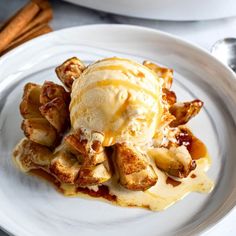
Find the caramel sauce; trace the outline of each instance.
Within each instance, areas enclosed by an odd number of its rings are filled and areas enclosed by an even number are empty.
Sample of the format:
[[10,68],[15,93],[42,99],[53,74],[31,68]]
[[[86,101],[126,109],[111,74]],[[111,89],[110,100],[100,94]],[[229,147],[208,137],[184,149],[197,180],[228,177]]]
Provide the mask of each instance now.
[[[166,176],[162,171],[155,167],[158,177],[158,183],[147,191],[141,192],[143,191],[134,192],[134,194],[127,194],[127,190],[125,191],[120,187],[117,178],[113,178],[101,186],[97,186],[85,188],[77,187],[75,185],[65,184],[58,181],[56,177],[47,172],[47,169],[30,170],[30,174],[40,177],[53,185],[57,191],[67,196],[77,196],[84,197],[89,196],[107,200],[114,204],[117,204],[121,206],[132,206],[147,207],[152,210],[157,211],[162,210],[170,206],[177,201],[183,198],[187,194],[191,192],[202,192],[207,193],[211,191],[214,185],[212,180],[208,178],[205,171],[209,164],[209,162],[202,159],[200,160],[196,160],[197,164],[197,168],[191,173],[189,177],[185,178],[183,182],[181,182]],[[19,143],[12,156],[18,159],[20,154],[17,151],[21,153],[22,151]],[[108,156],[112,156],[113,149],[109,147],[106,151]],[[112,171],[114,167],[111,162]]]
[[119,61],[128,62],[130,64],[137,66],[141,66],[146,68],[154,74],[156,75],[154,72],[147,67],[142,65],[142,64],[136,62],[125,58],[111,57],[113,58],[106,58],[99,61],[97,62],[110,61]]
[[[114,122],[125,113],[129,104],[129,100],[130,96],[129,94],[127,98],[124,102],[120,107],[115,113],[109,122],[110,124]],[[105,138],[103,144],[105,146],[107,146],[111,144],[111,142],[116,138],[113,136],[118,136],[119,134],[119,129],[118,131],[114,131],[114,132],[110,130],[109,131],[109,126],[108,124],[108,128],[105,132]],[[122,123],[122,128],[123,130],[124,126]]]
[[192,178],[196,178],[197,177],[196,174],[193,173],[193,175],[192,173],[190,177]]
[[45,180],[50,183],[54,185],[61,193],[63,191],[60,188],[60,181],[59,181],[52,175],[42,169],[33,169],[28,172],[28,173],[35,176],[39,177],[44,180]]
[[169,90],[165,88],[162,88],[162,94],[163,92],[162,97],[162,99],[168,103],[170,105],[172,105],[176,103],[177,98],[175,92]]
[[118,118],[119,118],[126,112],[128,107],[130,104],[130,95],[129,93],[126,99],[122,105],[120,107],[115,113],[111,119],[110,122],[111,123],[115,122]]
[[71,62],[69,63],[65,66],[65,67],[63,71],[64,74],[69,71],[70,73],[71,70],[71,66],[74,64]]
[[[105,133],[105,139],[103,143],[104,146],[108,146],[111,145],[111,144],[116,138],[118,136],[122,133],[123,130],[125,130],[130,121],[128,118],[127,118],[119,128],[115,131],[114,132],[112,131],[107,130]],[[156,115],[154,114],[156,113],[152,112],[148,114],[147,113],[146,119],[147,125],[150,125],[154,116]]]
[[116,136],[120,135],[122,133],[122,129],[123,131],[128,124],[130,120],[127,118],[123,123],[118,129],[116,132]]
[[169,177],[167,177],[166,182],[166,184],[170,184],[174,187],[175,187],[181,184],[181,182],[173,179]]
[[128,81],[113,79],[107,79],[105,80],[99,81],[92,83],[80,91],[72,100],[70,104],[70,110],[80,99],[83,95],[85,93],[89,91],[90,90],[100,87],[112,86],[115,87],[123,86],[129,90],[141,91],[152,97],[156,101],[158,100],[158,96],[154,93],[147,89],[143,88],[143,87],[132,83]]
[[189,151],[191,155],[191,157],[195,160],[206,156],[207,154],[207,149],[204,143],[199,139],[194,136],[193,137],[190,147],[189,145]]
[[176,138],[178,142],[179,145],[185,145],[188,150],[192,158],[192,159],[196,160],[207,156],[207,149],[204,143],[199,139],[192,134],[191,131],[185,128],[183,128],[182,130],[181,128],[181,133],[176,136]]
[[116,196],[109,194],[109,188],[107,186],[101,185],[102,186],[98,186],[98,191],[90,190],[92,189],[78,187],[76,190],[78,193],[83,193],[88,195],[92,197],[101,197],[113,202],[116,201]]
[[135,99],[137,100],[132,100],[132,105],[136,106],[135,105],[138,107],[142,107],[141,106],[147,109],[148,110],[152,109],[151,108],[148,104],[140,100],[139,100]]
[[103,144],[106,148],[106,146],[109,146],[115,143],[114,142],[113,132],[112,132],[109,130],[108,130],[105,132]]
[[106,65],[108,66],[103,66],[97,67],[90,69],[89,69],[84,73],[86,74],[96,71],[96,72],[98,71],[109,70],[120,71],[124,74],[126,75],[131,74],[136,77],[144,78],[146,76],[140,71],[137,72],[139,73],[136,73],[133,71],[124,67],[125,66],[119,65]]
[[125,61],[129,62],[133,64],[137,64],[137,63],[128,59],[124,58],[114,57],[110,57],[112,58],[106,58],[98,61],[97,63],[103,61],[115,61],[113,60]]
[[[129,90],[130,89],[137,91],[142,91],[150,96],[152,96],[156,101],[158,98],[158,96],[154,93],[149,90],[144,88],[141,86],[135,84],[128,81],[113,79],[105,79],[107,80],[98,81],[95,83],[88,86],[87,89],[92,89],[98,87],[115,86],[113,87],[123,86]],[[80,92],[83,93],[83,91]],[[86,93],[86,88],[85,91]]]
[[[104,146],[109,146],[116,138],[116,137],[120,135],[123,130],[125,130],[125,129],[129,123],[130,119],[129,121],[128,116],[123,123],[118,129],[114,131],[108,130],[105,131],[105,139],[103,143]],[[126,111],[128,104],[125,102],[117,111],[114,116],[111,120],[110,123],[114,122],[115,121]],[[146,121],[148,126],[150,125],[152,121],[155,114],[154,112],[147,112],[146,115]]]
[[[92,197],[97,197],[97,198],[101,197],[114,202],[116,201],[116,196],[109,194],[109,189],[107,186],[101,185],[103,186],[98,186],[98,191],[94,191],[94,190],[88,188],[84,188],[80,187],[76,188],[76,191],[74,195],[81,193],[88,195]],[[54,186],[60,193],[65,194],[64,190],[61,187],[61,183],[52,175],[48,173],[42,169],[32,169],[34,170],[30,170],[29,174],[33,175],[45,180]]]
[[156,75],[155,71],[152,70],[146,66],[143,65],[134,61],[128,59],[115,57],[111,57],[113,58],[107,58],[100,60],[95,63],[96,64],[100,62],[107,61],[122,61],[127,62],[133,65],[137,66],[141,66],[148,70],[156,77],[157,77],[157,73]]
[[139,71],[137,75],[137,77],[141,78],[145,78],[145,74],[140,71]]

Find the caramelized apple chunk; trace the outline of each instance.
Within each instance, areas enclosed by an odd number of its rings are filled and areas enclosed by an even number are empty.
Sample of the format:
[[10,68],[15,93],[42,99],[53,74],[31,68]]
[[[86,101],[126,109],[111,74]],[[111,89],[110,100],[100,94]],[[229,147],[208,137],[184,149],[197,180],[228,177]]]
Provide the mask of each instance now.
[[72,57],[56,68],[56,73],[58,77],[68,90],[71,91],[72,85],[74,81],[74,80],[78,79],[85,68],[86,68],[82,61],[75,57]]
[[170,125],[172,127],[176,127],[180,125],[186,124],[188,121],[199,113],[203,105],[203,102],[199,100],[194,100],[190,102],[180,103],[176,103],[172,106],[170,107],[169,111],[176,119],[171,122]]

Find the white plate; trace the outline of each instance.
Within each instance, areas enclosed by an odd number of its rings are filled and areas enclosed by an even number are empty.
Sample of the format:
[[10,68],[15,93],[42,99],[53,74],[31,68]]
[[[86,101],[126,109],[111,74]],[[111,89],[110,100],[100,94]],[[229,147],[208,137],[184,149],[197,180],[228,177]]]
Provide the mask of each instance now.
[[[192,235],[207,229],[213,225],[232,209],[236,201],[236,174],[235,170],[236,162],[236,130],[235,126],[236,118],[236,86],[235,77],[232,72],[206,52],[173,36],[160,32],[140,27],[111,25],[96,25],[67,29],[52,33],[27,43],[2,57],[0,61],[0,133],[0,226],[17,236],[62,236],[67,235],[71,236],[80,235],[86,236],[97,235],[107,236],[134,235],[140,236],[169,235]],[[203,194],[193,193],[163,212],[152,212],[147,210],[135,208],[122,208],[99,201],[77,198],[66,198],[59,194],[50,186],[34,177],[24,175],[14,168],[11,158],[11,152],[14,146],[23,135],[20,129],[21,118],[18,109],[23,87],[26,82],[30,81],[41,83],[45,80],[57,80],[53,69],[70,56],[78,56],[87,63],[104,57],[117,56],[131,58],[141,62],[146,59],[171,67],[175,70],[175,76],[174,89],[177,93],[179,100],[189,100],[197,97],[205,102],[204,110],[190,123],[194,133],[206,143],[213,159],[213,164],[208,175],[216,181],[216,187],[211,194]]]
[[123,15],[144,18],[150,19],[169,20],[181,21],[196,20],[203,20],[216,19],[225,17],[236,16],[236,1],[234,0],[171,0],[64,0],[69,2],[94,9]]

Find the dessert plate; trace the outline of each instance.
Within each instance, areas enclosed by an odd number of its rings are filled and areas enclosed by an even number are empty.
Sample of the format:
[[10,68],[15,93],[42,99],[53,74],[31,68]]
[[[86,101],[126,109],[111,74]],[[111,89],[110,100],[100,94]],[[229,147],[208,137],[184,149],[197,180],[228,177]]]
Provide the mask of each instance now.
[[[236,203],[236,146],[236,82],[234,74],[222,64],[205,51],[178,38],[158,31],[139,27],[120,25],[94,25],[71,28],[51,33],[29,42],[12,51],[1,58],[0,63],[0,202],[0,226],[13,235],[36,236],[44,236],[81,235],[85,236],[98,235],[106,236],[135,235],[139,236],[146,235],[152,236],[161,235],[192,235],[205,231],[215,224],[233,208]],[[146,59],[173,68],[175,72],[174,90],[181,101],[199,98],[204,101],[205,105],[201,113],[189,123],[193,131],[207,146],[213,162],[208,174],[215,182],[215,187],[211,194],[192,193],[163,212],[152,212],[145,209],[117,207],[106,202],[77,197],[71,198],[62,196],[46,183],[32,176],[27,176],[16,169],[11,158],[11,153],[14,146],[23,136],[20,126],[21,120],[18,108],[22,94],[24,84],[29,81],[41,83],[45,80],[57,80],[53,69],[67,58],[77,56],[87,63],[106,57],[116,56],[130,58],[141,62]]]

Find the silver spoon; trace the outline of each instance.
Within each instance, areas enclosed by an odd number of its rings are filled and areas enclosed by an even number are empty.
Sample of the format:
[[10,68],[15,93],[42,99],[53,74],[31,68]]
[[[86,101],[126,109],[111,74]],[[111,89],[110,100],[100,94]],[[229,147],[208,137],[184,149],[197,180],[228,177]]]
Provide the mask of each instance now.
[[226,38],[216,42],[212,47],[211,49],[211,53],[222,62],[226,65],[228,65],[236,74],[236,38]]

